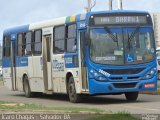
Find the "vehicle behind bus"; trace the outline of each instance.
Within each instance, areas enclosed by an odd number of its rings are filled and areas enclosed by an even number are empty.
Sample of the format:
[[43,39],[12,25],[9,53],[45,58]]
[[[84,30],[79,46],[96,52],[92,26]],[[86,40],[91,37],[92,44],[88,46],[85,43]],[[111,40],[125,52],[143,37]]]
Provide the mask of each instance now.
[[12,90],[24,91],[27,98],[30,97],[39,92],[47,94],[60,93],[64,93],[68,94],[70,101],[75,103],[81,100],[82,95],[99,95],[103,94],[106,95],[110,94],[114,95],[121,94],[125,94],[127,100],[136,101],[140,91],[152,91],[157,89],[157,75],[156,52],[154,34],[152,20],[150,14],[146,12],[128,11],[121,11],[87,12],[87,14],[83,14],[61,18],[39,23],[26,25],[10,29],[4,30],[3,49],[3,78],[6,86],[7,86]]
[[157,61],[157,65],[158,75],[159,80],[160,78],[160,48],[158,48],[156,49]]

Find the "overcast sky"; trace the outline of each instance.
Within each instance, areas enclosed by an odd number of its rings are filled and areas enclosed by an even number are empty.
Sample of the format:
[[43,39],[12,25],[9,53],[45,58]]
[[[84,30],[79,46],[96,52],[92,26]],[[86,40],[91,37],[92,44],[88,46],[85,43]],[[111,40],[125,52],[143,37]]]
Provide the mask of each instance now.
[[[87,0],[0,0],[0,39],[1,41],[2,37],[3,30],[9,27],[22,25],[31,23],[50,19],[59,17],[72,15],[85,12],[84,8]],[[160,12],[160,0],[123,0],[123,8],[127,10],[143,10],[151,12]],[[107,0],[97,0],[97,3],[93,10],[95,11],[102,10],[107,10],[108,8],[107,4]],[[114,9],[117,9],[117,0],[113,0]]]

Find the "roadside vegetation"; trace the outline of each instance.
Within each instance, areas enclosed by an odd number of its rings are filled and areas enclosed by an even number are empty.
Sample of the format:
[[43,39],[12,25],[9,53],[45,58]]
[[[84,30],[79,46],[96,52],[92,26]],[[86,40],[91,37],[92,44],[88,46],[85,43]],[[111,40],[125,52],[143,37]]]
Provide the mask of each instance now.
[[0,110],[3,111],[10,111],[23,112],[27,111],[25,112],[38,111],[54,112],[67,113],[98,113],[98,114],[105,111],[97,109],[94,109],[77,107],[75,108],[71,108],[65,107],[67,108],[63,107],[65,108],[57,107],[58,108],[54,107],[48,107],[40,105],[30,104],[17,103],[7,102],[0,101]]
[[117,113],[115,114],[111,114],[101,115],[87,119],[88,120],[141,120],[137,118],[135,118],[128,113]]
[[[56,113],[66,113],[83,114],[91,114],[89,119],[85,119],[88,120],[117,120],[115,119],[120,120],[139,120],[135,118],[130,115],[129,113],[123,112],[118,113],[114,114],[112,112],[108,112],[108,113],[103,110],[98,109],[84,108],[79,107],[73,108],[63,107],[65,108],[59,107],[48,107],[40,105],[30,104],[17,103],[9,102],[0,101],[0,111],[7,112],[7,111],[14,112],[23,112],[21,113],[28,112],[39,112]],[[94,116],[96,117],[92,117],[92,115]]]

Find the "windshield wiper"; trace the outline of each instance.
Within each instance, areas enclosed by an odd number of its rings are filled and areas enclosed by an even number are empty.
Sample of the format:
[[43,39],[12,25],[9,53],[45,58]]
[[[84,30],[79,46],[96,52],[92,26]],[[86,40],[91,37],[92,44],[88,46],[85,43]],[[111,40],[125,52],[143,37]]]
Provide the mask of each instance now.
[[136,30],[133,32],[132,33],[130,37],[129,36],[129,41],[131,41],[135,35],[139,32],[140,27],[136,27]]
[[114,42],[118,42],[118,40],[113,34],[108,27],[105,27],[105,30],[109,33],[110,39],[111,37]]
[[129,44],[129,51],[131,47],[131,41],[134,37],[139,31],[140,27],[138,27],[140,26],[136,27],[135,31],[132,32],[131,35],[128,40]]

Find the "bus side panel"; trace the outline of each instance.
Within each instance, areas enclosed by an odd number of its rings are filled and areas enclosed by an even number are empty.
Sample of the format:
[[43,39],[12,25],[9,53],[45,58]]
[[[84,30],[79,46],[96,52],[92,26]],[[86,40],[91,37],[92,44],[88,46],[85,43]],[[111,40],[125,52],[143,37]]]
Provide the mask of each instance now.
[[28,71],[30,79],[29,82],[30,80],[30,85],[32,93],[33,92],[43,92],[45,91],[44,87],[43,74],[43,67],[41,59],[41,56],[32,56],[34,57],[29,60]]
[[10,74],[11,76],[11,69],[9,68],[3,68],[3,76],[4,86],[5,86],[11,90],[12,90],[12,80]]
[[76,91],[77,93],[81,93],[81,80],[80,82],[81,76],[80,78],[81,75],[79,65],[78,53],[69,53],[65,54],[65,63],[66,73],[71,73],[73,75]]
[[16,60],[16,76],[18,88],[19,91],[23,91],[23,76],[26,75],[29,77],[28,74],[28,57],[17,57]]
[[80,78],[81,74],[80,73],[80,69],[78,68],[66,68],[66,73],[71,73],[73,76],[75,84],[76,92],[78,94],[82,93],[81,82]]
[[66,85],[65,78],[66,76],[64,62],[64,54],[56,54],[58,55],[53,55],[52,58],[52,75],[53,85],[53,89],[55,93],[67,93],[66,90]]
[[4,85],[10,89],[11,90],[12,90],[12,86],[11,73],[10,64],[11,66],[11,60],[8,58],[3,58],[2,62],[3,66],[2,64],[3,68],[3,77]]

